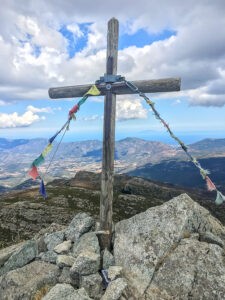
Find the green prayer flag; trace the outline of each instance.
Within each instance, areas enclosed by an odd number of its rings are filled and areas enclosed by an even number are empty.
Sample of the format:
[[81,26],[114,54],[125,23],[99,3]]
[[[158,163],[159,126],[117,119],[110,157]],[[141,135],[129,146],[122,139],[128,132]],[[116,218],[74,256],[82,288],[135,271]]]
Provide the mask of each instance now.
[[36,167],[42,164],[42,162],[43,164],[45,160],[42,154],[40,156],[33,161],[32,166],[36,166]]
[[87,100],[88,96],[87,94],[86,96],[84,96],[78,101],[78,105],[79,107]]

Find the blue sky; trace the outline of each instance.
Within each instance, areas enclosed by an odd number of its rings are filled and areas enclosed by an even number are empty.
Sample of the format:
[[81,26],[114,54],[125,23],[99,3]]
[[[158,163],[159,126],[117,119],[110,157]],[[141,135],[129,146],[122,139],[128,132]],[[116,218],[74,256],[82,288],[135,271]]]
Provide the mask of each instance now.
[[[25,7],[12,0],[4,10],[0,23],[0,61],[2,69],[0,76],[0,136],[7,138],[25,138],[50,137],[66,121],[69,109],[80,99],[50,100],[47,93],[49,87],[92,83],[105,73],[106,37],[107,21],[111,16],[106,8],[97,9],[96,7],[90,12],[85,14],[85,5],[80,1],[76,1],[76,9],[59,0],[56,7],[41,1],[34,1],[32,6]],[[167,4],[159,12],[160,1],[151,3],[151,8],[149,2],[142,0],[134,7],[126,6],[127,1],[123,1],[126,12],[110,9],[120,22],[118,73],[125,76],[129,80],[153,79],[171,77],[181,77],[182,83],[181,92],[149,95],[164,119],[170,124],[172,129],[188,143],[205,137],[225,137],[225,90],[224,86],[225,72],[225,25],[221,13],[223,4],[200,1],[196,7],[193,1],[184,4],[174,0],[174,12]],[[146,104],[136,96],[118,96],[117,107],[116,139],[120,139],[129,136],[172,142],[167,137],[164,129],[154,117]],[[65,140],[72,141],[90,139],[101,139],[103,127],[103,97],[94,97],[88,99],[77,114],[77,120],[73,122]],[[115,1],[115,7],[120,7],[121,1]],[[55,15],[56,9],[59,13]]]

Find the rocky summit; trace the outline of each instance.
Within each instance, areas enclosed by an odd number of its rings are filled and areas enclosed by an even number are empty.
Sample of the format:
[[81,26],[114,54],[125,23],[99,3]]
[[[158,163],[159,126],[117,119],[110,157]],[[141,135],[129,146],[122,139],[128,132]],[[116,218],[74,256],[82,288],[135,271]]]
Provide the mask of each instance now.
[[224,258],[225,236],[225,227],[204,208],[194,201],[186,194],[182,194],[159,206],[153,207],[128,219],[123,220],[117,223],[113,234],[113,247],[111,251],[100,249],[98,238],[100,233],[98,229],[99,225],[91,216],[83,212],[76,214],[68,226],[53,224],[47,229],[42,230],[31,239],[0,250],[0,300],[41,299],[45,300],[78,299],[124,300],[171,299],[225,299],[225,262]]
[[[76,173],[75,177],[68,180],[61,179],[48,183],[46,187],[47,199],[44,199],[39,195],[38,188],[27,188],[20,190],[13,191],[0,195],[0,249],[24,240],[30,239],[42,229],[49,227],[51,224],[56,222],[61,225],[67,225],[77,213],[82,212],[88,213],[97,221],[99,217],[100,183],[100,174],[81,171]],[[186,193],[193,199],[208,210],[225,225],[225,217],[224,213],[225,203],[221,205],[219,210],[215,202],[215,192],[208,192],[204,190],[192,189],[187,189],[172,185],[148,180],[141,178],[122,175],[114,175],[113,219],[114,223],[131,217],[151,207],[160,205],[181,194]]]

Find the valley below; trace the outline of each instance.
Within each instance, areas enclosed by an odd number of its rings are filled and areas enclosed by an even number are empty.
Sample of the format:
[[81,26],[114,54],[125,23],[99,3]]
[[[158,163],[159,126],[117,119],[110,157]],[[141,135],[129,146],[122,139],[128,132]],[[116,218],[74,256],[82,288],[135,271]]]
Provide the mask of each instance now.
[[[114,169],[116,174],[125,174],[147,178],[153,180],[169,183],[180,186],[198,188],[205,188],[205,184],[194,165],[188,160],[181,148],[159,142],[142,140],[137,138],[127,138],[116,142],[115,153],[115,162]],[[66,143],[62,143],[55,156],[56,144],[55,144],[51,153],[46,159],[45,163],[39,167],[39,171],[45,182],[49,182],[55,179],[69,179],[74,177],[77,172],[82,171],[88,171],[97,173],[101,173],[102,163],[102,143],[97,140],[89,140],[89,141]],[[39,156],[48,142],[46,139],[20,140],[12,140],[0,139],[0,192],[5,192],[14,189],[21,189],[29,187],[36,186],[36,182],[30,179],[28,172],[34,159]],[[188,146],[189,152],[200,160],[202,167],[211,171],[211,177],[222,190],[225,185],[225,139],[206,139]]]

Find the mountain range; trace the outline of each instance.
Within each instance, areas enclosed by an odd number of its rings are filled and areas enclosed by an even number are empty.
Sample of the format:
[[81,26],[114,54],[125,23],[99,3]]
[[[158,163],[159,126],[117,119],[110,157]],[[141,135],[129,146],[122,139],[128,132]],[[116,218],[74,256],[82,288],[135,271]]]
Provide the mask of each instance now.
[[[116,142],[115,149],[115,173],[126,173],[136,176],[140,176],[159,181],[186,186],[195,187],[204,187],[204,183],[194,166],[187,159],[186,155],[180,147],[176,147],[156,141],[148,141],[137,138],[127,138]],[[40,167],[40,171],[48,182],[56,178],[72,178],[76,172],[84,170],[97,172],[101,172],[102,142],[97,140],[87,140],[78,142],[62,143],[59,148],[47,172],[46,171],[50,159],[56,150],[57,144],[54,145],[52,152],[46,160],[46,163]],[[7,188],[18,185],[29,179],[27,173],[33,160],[41,153],[48,142],[46,139],[23,139],[11,140],[0,138],[0,189],[3,193]],[[218,185],[223,185],[225,178],[224,164],[225,162],[225,139],[205,139],[187,146],[191,154],[199,158],[203,168],[209,168],[212,172],[212,177]]]

